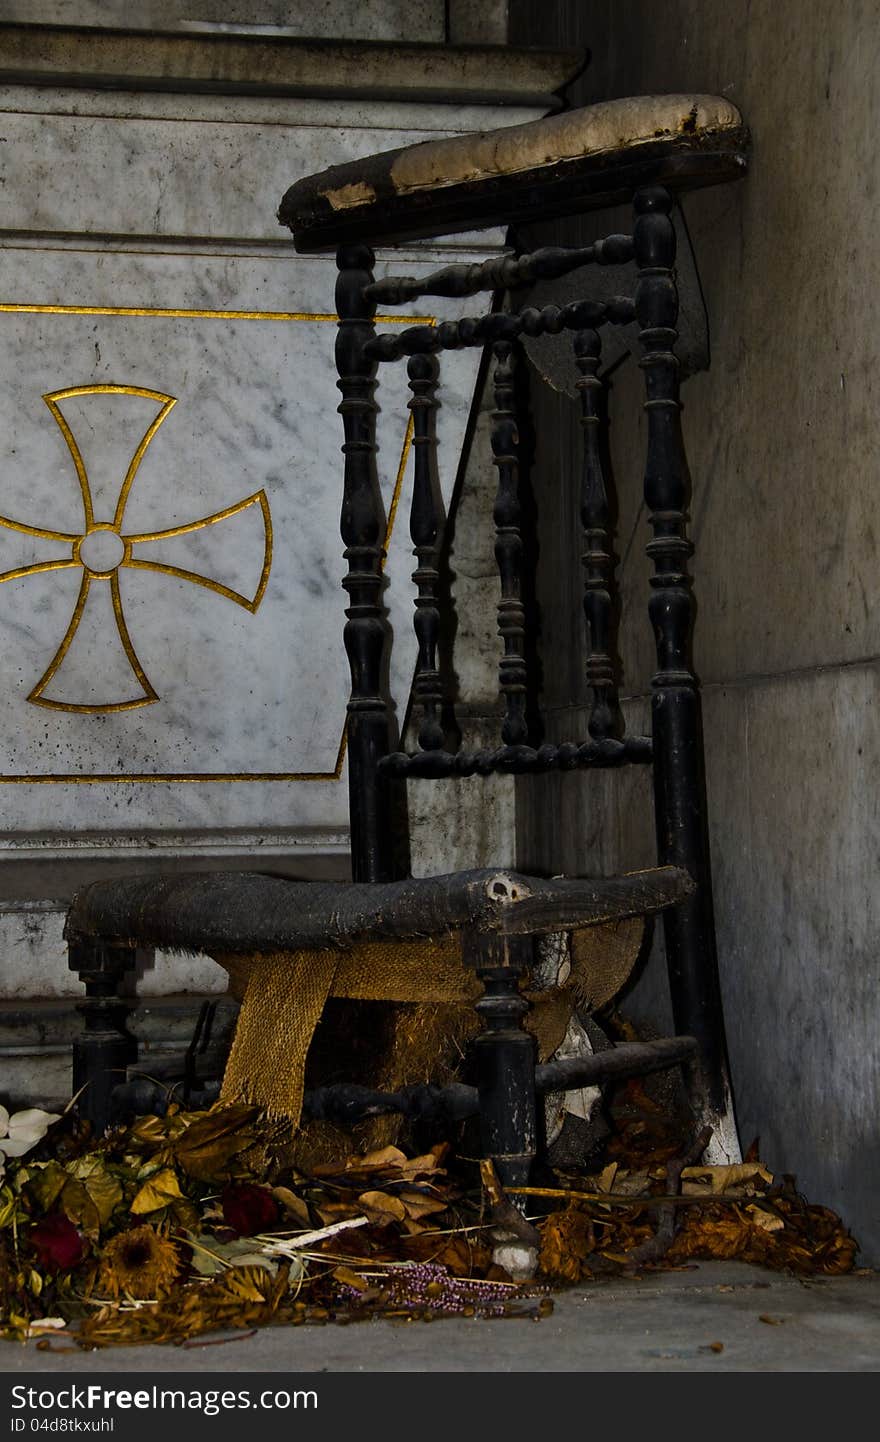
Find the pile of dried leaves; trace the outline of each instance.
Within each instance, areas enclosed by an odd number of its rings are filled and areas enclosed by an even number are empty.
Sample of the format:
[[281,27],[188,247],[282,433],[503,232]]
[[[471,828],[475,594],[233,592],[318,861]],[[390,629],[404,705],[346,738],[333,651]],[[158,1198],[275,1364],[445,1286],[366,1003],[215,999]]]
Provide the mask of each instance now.
[[96,1141],[71,1113],[56,1119],[35,1110],[5,1120],[0,1140],[0,1332],[7,1337],[45,1336],[39,1345],[92,1347],[149,1342],[193,1343],[204,1333],[279,1324],[346,1322],[380,1316],[426,1321],[448,1315],[539,1318],[552,1309],[549,1288],[582,1279],[709,1257],[735,1257],[797,1272],[850,1270],[857,1246],[834,1214],[799,1197],[790,1178],[775,1179],[756,1159],[727,1168],[688,1166],[680,1142],[663,1133],[662,1119],[635,1105],[615,1134],[608,1163],[594,1176],[550,1176],[558,1185],[530,1189],[523,1197],[540,1237],[538,1283],[518,1286],[492,1260],[493,1231],[503,1219],[496,1186],[486,1190],[456,1171],[449,1147],[441,1144],[415,1158],[392,1146],[302,1174],[271,1164],[284,1139],[252,1107],[234,1106],[189,1113],[171,1105],[166,1116],[144,1116]]

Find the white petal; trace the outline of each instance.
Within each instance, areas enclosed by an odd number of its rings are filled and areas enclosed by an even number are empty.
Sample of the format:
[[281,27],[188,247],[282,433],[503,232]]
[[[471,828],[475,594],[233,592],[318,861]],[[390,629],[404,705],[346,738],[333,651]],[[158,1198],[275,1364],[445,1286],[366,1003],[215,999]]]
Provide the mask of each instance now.
[[3,1138],[2,1143],[3,1153],[7,1156],[20,1157],[35,1146],[41,1138],[30,1136],[29,1137]]
[[47,1317],[35,1321],[29,1324],[27,1332],[27,1337],[39,1336],[48,1331],[57,1331],[62,1330],[67,1327],[66,1319],[59,1317]]
[[6,1107],[0,1104],[0,1136],[5,1136],[7,1131],[9,1119],[9,1113]]
[[52,1124],[61,1118],[59,1114],[53,1114],[37,1108],[30,1108],[14,1113],[8,1120],[8,1134],[12,1137],[30,1137],[34,1140],[41,1138]]

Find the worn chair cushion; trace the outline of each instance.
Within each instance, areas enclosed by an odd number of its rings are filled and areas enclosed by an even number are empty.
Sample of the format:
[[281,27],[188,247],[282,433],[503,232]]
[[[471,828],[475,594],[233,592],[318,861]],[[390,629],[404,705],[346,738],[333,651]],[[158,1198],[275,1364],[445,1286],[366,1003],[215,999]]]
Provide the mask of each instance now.
[[[535,186],[542,188],[542,209],[578,209],[578,185],[583,206],[607,204],[615,189],[614,172],[643,160],[655,160],[654,178],[669,183],[703,184],[731,178],[743,169],[747,137],[740,112],[728,99],[709,95],[674,94],[612,100],[524,124],[472,135],[429,141],[329,168],[295,183],[284,196],[278,219],[292,230],[298,250],[309,250],[363,236],[375,241],[398,240],[424,233],[511,221],[526,207],[535,219]],[[456,224],[443,218],[456,212]]]
[[266,953],[307,948],[343,948],[365,939],[411,940],[441,936],[465,927],[505,935],[543,934],[656,912],[690,895],[694,883],[685,871],[666,866],[613,879],[540,879],[496,868],[387,883],[303,882],[253,873],[195,873],[95,882],[74,897],[64,931],[69,942],[99,940],[111,944],[186,950],[201,953]]
[[[480,1024],[475,1005],[482,992],[482,983],[463,957],[460,932],[412,941],[374,939],[341,949],[287,950],[273,954],[229,955],[217,953],[213,958],[229,972],[231,992],[243,1002],[223,1080],[221,1099],[231,1104],[245,1100],[268,1114],[298,1124],[303,1100],[307,1060],[314,1034],[329,998],[352,1002],[405,1003],[391,1008],[380,1073],[360,1080],[390,1089],[431,1077],[439,1083],[448,1079]],[[531,1007],[522,1024],[535,1037],[539,1061],[547,1061],[564,1042],[576,1006],[587,1009],[611,999],[627,983],[638,956],[645,926],[639,916],[576,931],[567,970],[551,980],[546,974],[524,993]],[[361,1015],[368,1028],[376,1022]]]

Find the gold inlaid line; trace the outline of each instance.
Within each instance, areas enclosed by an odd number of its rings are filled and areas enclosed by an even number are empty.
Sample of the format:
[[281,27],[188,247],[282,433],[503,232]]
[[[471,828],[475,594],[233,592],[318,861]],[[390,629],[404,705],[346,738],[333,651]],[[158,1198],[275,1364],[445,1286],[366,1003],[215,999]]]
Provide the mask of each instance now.
[[24,576],[74,567],[79,563],[71,559],[37,563],[0,573],[0,583],[17,579]]
[[222,583],[203,576],[197,572],[165,563],[132,559],[125,563],[126,569],[146,570],[186,580],[210,590],[236,603],[253,614],[257,608],[258,603]]
[[284,773],[267,772],[229,773],[114,773],[82,775],[67,773],[19,776],[0,774],[0,784],[26,784],[30,785],[55,784],[181,784],[210,783],[271,782],[332,782],[340,779],[342,765],[338,765],[334,772],[306,772]]
[[11,530],[41,538],[60,541],[72,544],[80,538],[81,532],[63,532],[29,525],[0,515],[0,526],[4,526]]
[[262,490],[229,507],[193,522],[152,532],[132,534],[127,532],[122,538],[132,543],[156,541],[178,536],[196,531],[223,520],[244,510],[256,502],[260,502],[264,515],[268,520],[268,502],[265,491]]
[[[25,314],[83,315],[215,319],[287,322],[307,322],[336,323],[340,317],[334,313],[325,313],[202,309],[178,307],[124,307],[61,305],[18,303],[0,303],[0,313]],[[435,318],[409,315],[383,315],[373,317],[377,324],[435,324]]]
[[119,583],[119,575],[117,570],[111,577],[111,594],[113,610],[120,639],[132,669],[146,694],[142,698],[125,703],[117,703],[102,707],[101,711],[117,711],[134,709],[158,700],[158,695],[148,679],[134,649],[124,616]]
[[183,579],[210,589],[242,606],[254,615],[259,607],[267,586],[273,558],[273,530],[268,498],[263,489],[242,501],[198,521],[164,530],[120,537],[129,547],[137,543],[162,540],[192,533],[241,513],[256,503],[260,505],[264,524],[264,555],[260,579],[254,596],[250,598],[221,583],[184,568],[157,561],[134,559],[129,556],[121,564],[121,568],[150,570]]
[[68,709],[67,705],[44,698],[42,693],[49,684],[59,668],[69,649],[80,623],[89,593],[91,582],[90,576],[84,571],[79,592],[73,613],[64,637],[48,667],[27,698],[29,702],[53,709]]
[[146,430],[132,458],[122,485],[114,516],[113,525],[118,530],[121,525],[130,490],[146,450],[159,428],[177,402],[175,398],[157,391],[134,387],[102,386],[83,390],[91,389],[96,393],[118,393],[141,396],[152,399],[161,404],[161,409]]
[[[44,395],[43,400],[49,408],[61,431],[73,460],[80,489],[83,504],[86,530],[90,529],[94,523],[93,506],[88,478],[84,462],[77,443],[70,428],[57,403],[71,394],[71,391],[60,391]],[[83,388],[77,388],[72,393],[81,392]]]

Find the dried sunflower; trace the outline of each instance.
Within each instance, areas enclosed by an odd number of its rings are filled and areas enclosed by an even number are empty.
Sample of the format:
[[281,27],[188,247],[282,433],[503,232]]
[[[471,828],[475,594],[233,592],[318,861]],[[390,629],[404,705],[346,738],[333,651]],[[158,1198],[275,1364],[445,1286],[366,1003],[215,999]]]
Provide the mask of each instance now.
[[114,1236],[104,1247],[97,1287],[102,1294],[116,1298],[125,1294],[137,1299],[155,1298],[167,1292],[176,1281],[181,1269],[181,1257],[174,1243],[159,1235],[150,1225],[143,1225]]

